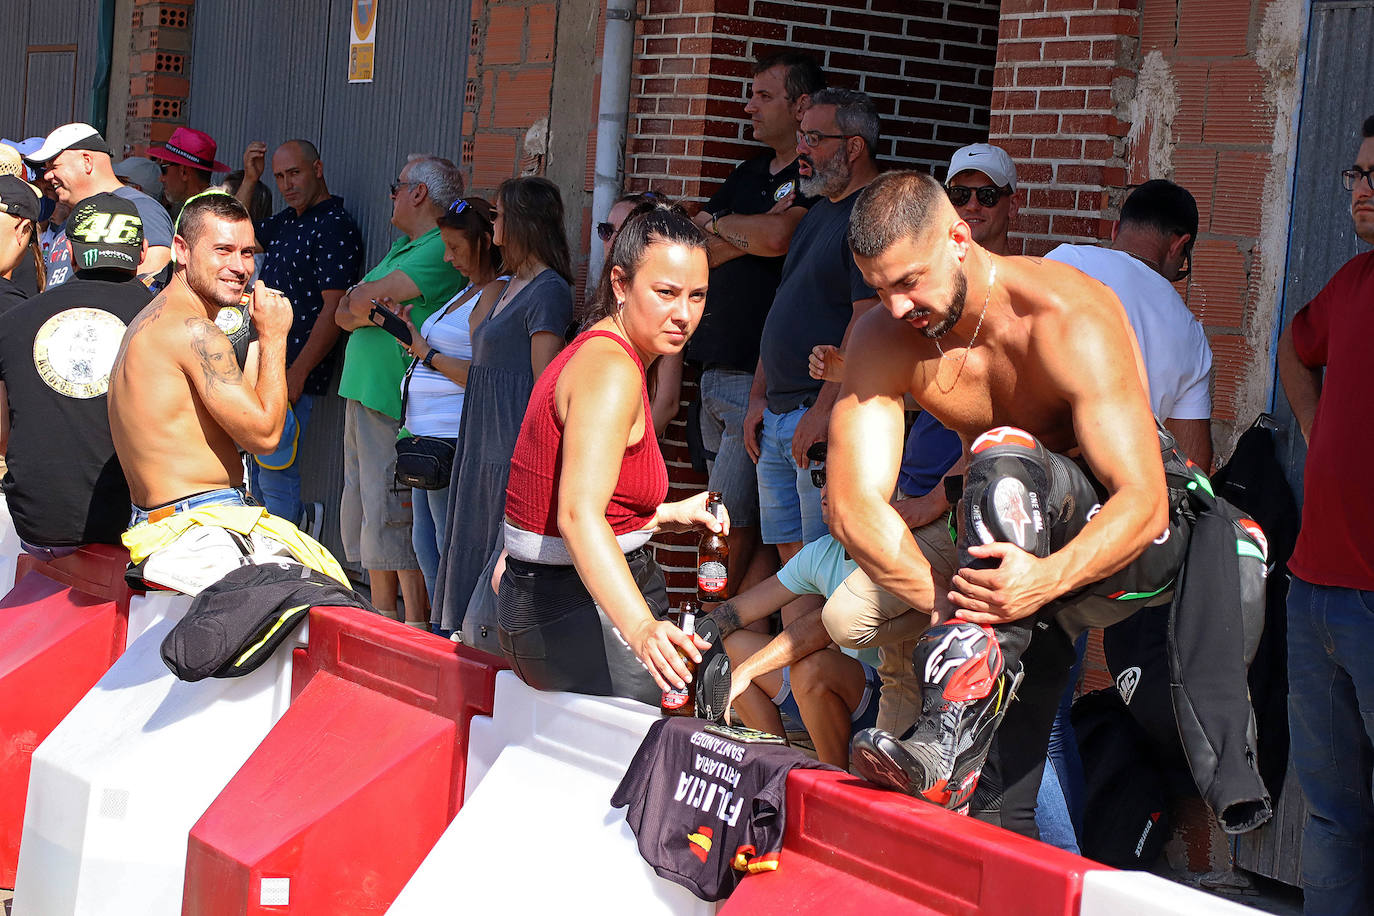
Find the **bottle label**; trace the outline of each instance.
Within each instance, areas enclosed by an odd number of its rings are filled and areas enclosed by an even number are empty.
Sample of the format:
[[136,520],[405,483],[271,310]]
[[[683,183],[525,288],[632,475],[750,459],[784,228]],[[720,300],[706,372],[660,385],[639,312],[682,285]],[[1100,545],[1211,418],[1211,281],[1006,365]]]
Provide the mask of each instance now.
[[698,569],[698,590],[710,594],[719,594],[725,591],[727,583],[727,570],[725,564],[715,561],[708,561],[700,565]]
[[690,695],[688,690],[671,689],[662,693],[661,704],[662,708],[668,710],[675,710],[683,708],[689,701]]

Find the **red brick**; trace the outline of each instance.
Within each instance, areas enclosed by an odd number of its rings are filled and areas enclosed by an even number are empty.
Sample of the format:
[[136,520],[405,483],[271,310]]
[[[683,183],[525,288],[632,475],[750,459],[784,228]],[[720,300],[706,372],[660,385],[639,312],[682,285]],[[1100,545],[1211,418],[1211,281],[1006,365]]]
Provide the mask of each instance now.
[[1047,0],[1047,10],[1050,12],[1065,12],[1087,10],[1093,10],[1095,5],[1095,0]]
[[512,73],[496,73],[495,94],[493,102],[493,126],[500,128],[527,128],[536,121],[549,115],[552,74],[552,69],[547,67],[536,68],[526,67]]
[[1173,64],[1171,71],[1178,89],[1178,103],[1174,111],[1172,125],[1172,139],[1179,143],[1196,143],[1201,141],[1207,93],[1208,73],[1208,64],[1200,61],[1178,61]]
[[1060,115],[1054,114],[1029,113],[1016,115],[1012,121],[1011,134],[1025,136],[1043,136],[1054,135],[1059,131],[1060,121]]
[[497,6],[490,9],[482,47],[482,61],[484,65],[501,64],[518,64],[522,59],[524,40],[525,12],[524,7],[509,7]]
[[1116,157],[1116,142],[1111,139],[1084,139],[1082,156],[1085,161],[1096,161],[1105,162]]
[[1204,239],[1195,245],[1193,260],[1193,269],[1189,283],[1189,306],[1200,321],[1206,326],[1241,329],[1244,319],[1247,282],[1246,257],[1236,243],[1217,239]]
[[1076,40],[1048,41],[1044,43],[1042,59],[1046,61],[1077,61],[1090,60],[1093,42],[1085,39]]
[[1145,4],[1141,14],[1140,37],[1141,41],[1140,48],[1142,52],[1147,53],[1152,50],[1162,50],[1167,54],[1173,50],[1177,41],[1178,23],[1177,0],[1151,0]]
[[1024,211],[1018,214],[1016,225],[1018,233],[1029,235],[1041,235],[1048,234],[1050,230],[1050,215]]
[[1050,90],[1039,92],[1039,106],[1043,109],[1049,109],[1071,111],[1082,111],[1085,107],[1085,92],[1081,89],[1070,89],[1066,90]]
[[1138,26],[1137,16],[1130,14],[1115,13],[1117,14],[1081,14],[1070,17],[1068,27],[1068,35],[1073,36],[1098,36],[1102,37],[1123,36],[1135,36]]
[[1017,87],[1058,87],[1063,85],[1064,79],[1064,67],[1057,65],[1043,66],[1023,65],[1016,68],[1014,83]]
[[1238,383],[1254,365],[1255,358],[1244,338],[1236,335],[1218,334],[1209,337],[1213,353],[1213,420],[1233,421],[1237,419],[1238,393]]
[[516,174],[517,140],[515,136],[478,131],[475,137],[475,147],[471,186],[472,193],[482,193],[490,195],[502,181]]
[[1042,16],[1020,20],[1018,33],[1021,38],[1040,38],[1064,36],[1067,32],[1069,20],[1062,16]]
[[1004,0],[1001,4],[1001,13],[1003,17],[1022,13],[1040,13],[1046,11],[1046,0]]
[[1063,85],[1068,86],[1097,87],[1110,86],[1113,78],[1113,68],[1106,66],[1071,66],[1064,67]]
[[1265,74],[1252,60],[1216,61],[1210,68],[1208,78],[1207,107],[1203,133],[1203,142],[1259,144],[1273,133],[1274,109],[1264,94]]
[[1217,153],[1213,150],[1177,150],[1174,155],[1172,180],[1192,193],[1197,203],[1199,211],[1199,230],[1201,234],[1211,231],[1211,211],[1214,184],[1217,176]]
[[1179,54],[1203,56],[1241,56],[1247,53],[1247,36],[1253,17],[1253,0],[1179,0],[1177,50]]
[[549,62],[553,60],[556,35],[557,7],[551,3],[543,3],[528,7],[528,43],[526,59],[532,62]]
[[1094,187],[1100,187],[1107,183],[1105,174],[1106,170],[1097,165],[1063,163],[1056,166],[1056,183],[1063,185],[1088,185]]
[[1082,154],[1083,141],[1075,138],[1067,138],[1048,137],[1034,139],[1034,157],[1044,159],[1079,159]]
[[1266,154],[1221,152],[1219,156],[1218,181],[1215,195],[1212,202],[1211,229],[1214,233],[1252,238],[1260,233],[1260,191],[1270,167],[1270,160]]
[[1065,215],[1056,213],[1051,216],[1051,233],[1057,237],[1067,239],[1071,238],[1094,239],[1099,238],[1099,231],[1098,220],[1090,217]]
[[1027,207],[1039,210],[1047,209],[1064,210],[1075,210],[1077,203],[1077,194],[1071,190],[1031,188],[1027,195]]

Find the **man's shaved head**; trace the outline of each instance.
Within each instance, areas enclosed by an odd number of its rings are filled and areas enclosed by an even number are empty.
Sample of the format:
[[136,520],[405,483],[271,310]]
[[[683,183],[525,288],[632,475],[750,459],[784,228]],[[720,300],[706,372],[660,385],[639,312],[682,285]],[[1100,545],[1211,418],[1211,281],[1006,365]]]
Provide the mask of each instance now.
[[911,170],[885,172],[868,185],[860,195],[851,213],[849,235],[851,248],[856,257],[875,258],[902,239],[920,239],[944,217],[958,219],[943,187],[929,175]]

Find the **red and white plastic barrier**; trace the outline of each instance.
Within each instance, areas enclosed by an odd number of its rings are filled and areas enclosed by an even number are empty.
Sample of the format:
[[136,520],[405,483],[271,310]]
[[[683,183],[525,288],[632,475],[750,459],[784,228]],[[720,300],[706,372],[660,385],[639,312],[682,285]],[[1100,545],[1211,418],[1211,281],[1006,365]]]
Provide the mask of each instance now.
[[275,913],[335,915],[384,912],[462,806],[468,756],[469,723],[492,712],[495,676],[504,663],[494,657],[353,608],[312,609],[304,673],[311,677],[292,705],[191,830],[182,916],[241,916]]
[[[120,548],[94,544],[51,564],[24,557],[25,574],[0,602],[0,887],[12,887],[15,880],[33,752],[124,651],[131,594],[122,577],[129,555]],[[19,558],[8,557],[11,577]]]
[[493,717],[472,721],[466,803],[389,911],[390,916],[427,916],[456,910],[520,913],[612,911],[637,913],[710,914],[716,909],[682,887],[658,877],[642,859],[622,811],[610,808],[609,800],[650,724],[659,716],[656,709],[634,701],[535,691],[508,671],[497,675]]
[[[353,609],[315,608],[307,629],[246,678],[182,683],[167,671],[158,653],[162,638],[191,602],[172,595],[100,597],[120,559],[93,551],[31,572],[0,606],[0,729],[17,727],[19,712],[61,717],[53,692],[69,687],[68,650],[101,665],[120,653],[110,620],[128,608],[128,648],[33,752],[13,913],[17,916],[218,916],[277,913],[387,913],[404,916],[487,908],[510,912],[624,910],[640,913],[709,914],[718,909],[649,869],[621,812],[608,801],[658,711],[633,701],[533,691],[493,658]],[[778,871],[747,877],[719,911],[758,914],[806,911],[1093,916],[1117,913],[1225,916],[1253,911],[1146,874],[1118,872],[966,817],[868,786],[847,774],[801,770],[788,776],[786,830]],[[0,807],[0,838],[14,816]],[[0,804],[8,774],[0,757]]]
[[756,914],[807,912],[871,913],[906,912],[967,916],[1015,913],[1019,916],[1072,916],[1076,914],[1085,874],[1104,866],[990,825],[892,792],[878,790],[850,775],[799,769],[789,775],[787,791],[787,824],[778,871],[747,877],[723,906],[721,913]]
[[286,710],[291,688],[291,650],[285,647],[259,669],[243,678],[186,683],[176,679],[160,659],[160,642],[189,608],[190,598],[165,598],[154,605],[161,613],[34,752],[12,912],[16,916],[180,916],[188,831]]

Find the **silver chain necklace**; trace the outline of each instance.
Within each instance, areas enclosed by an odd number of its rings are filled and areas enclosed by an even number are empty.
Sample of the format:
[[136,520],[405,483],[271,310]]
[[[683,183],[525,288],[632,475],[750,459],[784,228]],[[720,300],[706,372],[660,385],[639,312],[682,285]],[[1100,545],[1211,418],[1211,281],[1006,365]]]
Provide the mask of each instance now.
[[[948,393],[957,385],[971,350],[975,343],[983,322],[990,299],[990,295],[995,282],[996,270],[995,262],[990,262],[989,275],[985,300],[973,333],[965,349],[954,379],[949,388],[940,387],[943,393]],[[950,358],[942,348],[938,339],[933,340],[940,354],[942,362]],[[939,379],[937,370],[936,381],[938,387]]]

